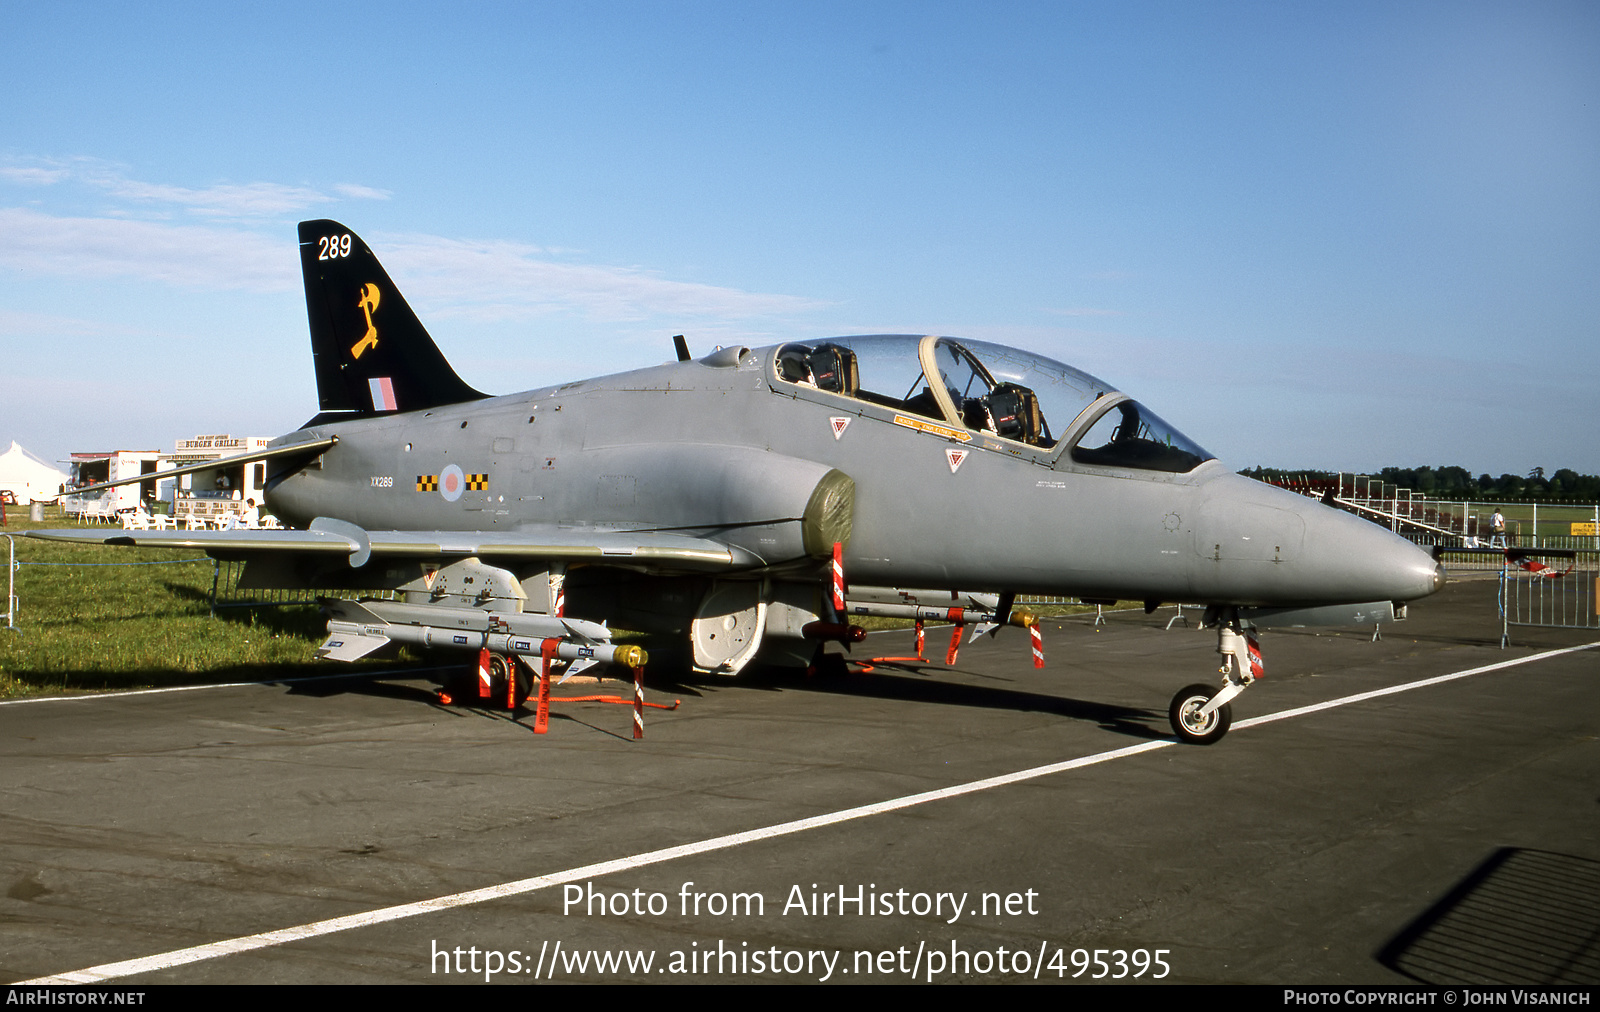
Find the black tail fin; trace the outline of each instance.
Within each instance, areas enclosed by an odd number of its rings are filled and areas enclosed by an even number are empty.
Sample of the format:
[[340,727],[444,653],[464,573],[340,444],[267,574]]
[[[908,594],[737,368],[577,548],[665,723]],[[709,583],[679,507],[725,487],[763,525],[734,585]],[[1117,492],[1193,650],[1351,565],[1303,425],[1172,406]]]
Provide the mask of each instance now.
[[321,411],[313,422],[372,416],[390,412],[419,410],[487,397],[467,384],[456,374],[367,245],[348,228],[332,220],[303,221],[299,226],[299,239],[314,363]]

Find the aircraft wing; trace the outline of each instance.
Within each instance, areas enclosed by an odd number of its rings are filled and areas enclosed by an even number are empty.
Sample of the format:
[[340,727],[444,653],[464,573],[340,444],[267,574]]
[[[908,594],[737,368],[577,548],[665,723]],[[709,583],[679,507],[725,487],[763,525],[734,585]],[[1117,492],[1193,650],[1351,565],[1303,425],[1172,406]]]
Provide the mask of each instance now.
[[48,540],[86,544],[193,549],[224,557],[247,557],[260,553],[304,554],[348,557],[352,567],[363,566],[370,557],[425,559],[457,558],[546,559],[573,562],[598,562],[660,570],[711,572],[759,567],[766,561],[747,550],[710,537],[662,531],[538,525],[505,532],[455,531],[368,531],[340,521],[319,519],[307,530],[170,531],[67,529],[29,531],[27,536]]
[[353,554],[358,547],[352,539],[322,531],[270,530],[192,531],[101,530],[68,528],[28,531],[25,536],[45,540],[86,544],[97,544],[151,548],[179,548],[212,551],[249,552],[277,550],[312,553]]
[[746,550],[710,537],[658,531],[545,525],[506,532],[389,531],[369,534],[372,553],[392,557],[431,558],[446,556],[494,558],[550,559],[644,565],[654,568],[688,569],[712,571],[760,566],[764,560]]

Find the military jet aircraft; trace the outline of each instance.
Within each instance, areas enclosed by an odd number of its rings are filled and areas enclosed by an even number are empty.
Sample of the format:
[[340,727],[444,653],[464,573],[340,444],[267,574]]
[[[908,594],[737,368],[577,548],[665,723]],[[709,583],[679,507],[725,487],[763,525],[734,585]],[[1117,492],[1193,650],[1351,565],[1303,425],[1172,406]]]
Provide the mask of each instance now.
[[1207,744],[1227,732],[1231,699],[1262,672],[1254,630],[1276,624],[1348,624],[1396,618],[1396,607],[1439,590],[1445,573],[1426,552],[1369,522],[1236,474],[1141,403],[1075,368],[1014,348],[944,336],[843,336],[754,349],[731,345],[694,360],[680,338],[677,362],[500,397],[478,392],[456,374],[367,245],[342,223],[304,221],[299,238],[320,412],[246,460],[267,459],[266,503],[288,530],[34,532],[57,540],[191,547],[245,563],[240,587],[353,588],[394,592],[391,600],[331,601],[326,657],[351,660],[396,641],[525,656],[638,661],[610,642],[609,624],[687,635],[696,668],[733,675],[759,654],[805,662],[825,639],[849,639],[837,573],[855,586],[916,587],[995,595],[993,620],[1004,625],[1018,593],[1205,605],[1224,657],[1220,684],[1184,687],[1168,708],[1176,736]]

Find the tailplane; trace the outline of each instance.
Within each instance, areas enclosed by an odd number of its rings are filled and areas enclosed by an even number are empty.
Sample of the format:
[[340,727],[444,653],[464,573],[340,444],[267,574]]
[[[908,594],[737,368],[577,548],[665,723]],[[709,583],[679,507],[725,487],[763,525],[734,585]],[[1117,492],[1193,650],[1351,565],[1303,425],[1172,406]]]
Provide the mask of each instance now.
[[347,227],[330,219],[299,223],[299,240],[320,411],[313,423],[424,409],[479,399],[488,396],[466,384],[454,371],[367,245]]

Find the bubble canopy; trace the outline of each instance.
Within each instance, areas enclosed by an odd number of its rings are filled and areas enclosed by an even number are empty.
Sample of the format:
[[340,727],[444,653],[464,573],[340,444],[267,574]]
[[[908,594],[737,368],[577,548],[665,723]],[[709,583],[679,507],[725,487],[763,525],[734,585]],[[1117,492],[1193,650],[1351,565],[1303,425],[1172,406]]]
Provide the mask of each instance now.
[[1060,438],[1096,401],[1107,400],[1100,418],[1082,430],[1069,456],[1077,463],[1185,473],[1212,456],[1140,404],[1114,394],[1113,388],[1091,375],[1044,356],[987,342],[930,336],[875,335],[832,338],[814,343],[782,345],[776,353],[775,368],[779,380],[941,420],[954,425],[1047,450],[1056,449]]

